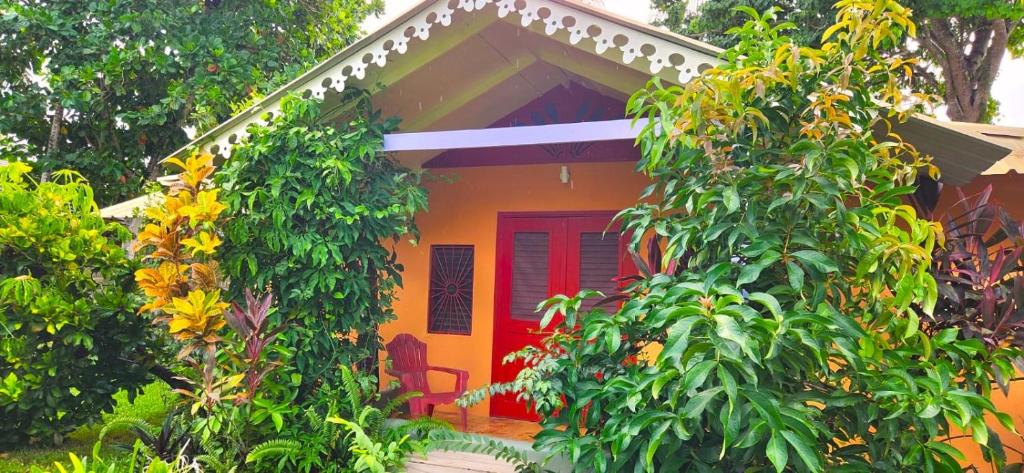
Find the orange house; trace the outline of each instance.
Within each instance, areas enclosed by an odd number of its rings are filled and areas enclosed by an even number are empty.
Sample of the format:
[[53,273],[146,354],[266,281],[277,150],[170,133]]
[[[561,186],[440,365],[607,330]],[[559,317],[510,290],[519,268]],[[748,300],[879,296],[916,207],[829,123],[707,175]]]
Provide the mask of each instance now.
[[[427,343],[430,364],[468,370],[470,389],[513,378],[517,367],[501,365],[503,356],[533,340],[539,316],[532,311],[539,301],[556,293],[573,293],[580,288],[609,289],[612,278],[630,269],[611,217],[616,211],[634,204],[648,180],[633,169],[640,152],[632,145],[636,132],[624,115],[625,100],[654,76],[679,85],[718,62],[716,48],[570,0],[424,0],[400,17],[316,67],[257,104],[203,135],[192,144],[227,158],[252,123],[264,123],[278,111],[280,97],[292,91],[324,98],[324,121],[336,120],[346,111],[338,92],[351,86],[367,90],[382,113],[403,118],[400,132],[385,139],[385,148],[407,167],[430,170],[430,210],[416,217],[423,237],[415,244],[405,242],[397,250],[405,269],[404,284],[394,308],[399,318],[381,329],[385,342],[404,332]],[[1011,170],[1024,170],[1021,160],[1024,130],[938,122],[921,117],[905,125],[900,134],[937,159],[947,185],[966,185],[987,172],[998,174],[979,178],[997,182],[997,196],[1024,209],[1024,178]],[[471,407],[472,416],[529,417],[520,404],[501,397]],[[131,202],[105,210],[108,215],[124,214]],[[450,383],[450,375],[440,374],[431,383]]]

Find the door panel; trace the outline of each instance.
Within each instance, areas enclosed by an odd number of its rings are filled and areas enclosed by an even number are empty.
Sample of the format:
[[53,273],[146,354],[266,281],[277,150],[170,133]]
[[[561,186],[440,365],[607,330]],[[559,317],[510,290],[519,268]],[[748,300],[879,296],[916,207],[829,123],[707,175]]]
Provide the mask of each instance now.
[[[537,304],[547,298],[564,291],[565,243],[566,222],[562,219],[529,217],[499,218],[498,233],[495,298],[495,318],[492,369],[492,382],[510,382],[522,368],[522,363],[505,364],[501,362],[506,355],[529,345],[537,345],[543,336],[539,334],[540,315],[535,313]],[[491,415],[536,420],[536,415],[528,411],[523,403],[517,402],[514,395],[499,395],[491,398]]]
[[516,320],[539,323],[540,317],[536,312],[536,303],[549,297],[551,283],[548,279],[550,272],[551,232],[513,232],[513,247],[511,277],[510,310],[510,317]]
[[[621,236],[616,225],[609,228],[613,215],[571,217],[568,221],[567,240],[567,249],[566,294],[575,294],[584,289],[598,290],[607,296],[614,293],[618,285],[615,279],[624,274],[624,269],[628,269],[623,261],[625,240]],[[601,299],[592,298],[584,302],[581,311],[591,310]]]
[[[492,382],[512,381],[522,368],[522,363],[502,364],[505,356],[528,345],[539,346],[544,334],[540,332],[539,324],[542,314],[535,311],[538,302],[557,294],[576,294],[581,288],[594,289],[610,295],[616,288],[615,278],[623,273],[623,240],[615,228],[606,230],[615,213],[595,213],[573,215],[499,215],[495,297],[495,324],[492,367]],[[493,396],[491,403],[491,416],[536,420],[537,416],[511,395]],[[588,302],[588,309],[596,303],[595,299]]]

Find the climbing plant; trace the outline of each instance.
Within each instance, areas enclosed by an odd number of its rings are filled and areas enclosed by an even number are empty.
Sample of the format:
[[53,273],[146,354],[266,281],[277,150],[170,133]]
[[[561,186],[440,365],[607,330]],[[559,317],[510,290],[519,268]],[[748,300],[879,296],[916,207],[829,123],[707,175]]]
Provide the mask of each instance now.
[[231,280],[231,294],[238,294],[246,288],[270,288],[280,309],[275,317],[292,325],[282,336],[294,354],[293,363],[302,376],[302,395],[323,382],[337,387],[340,366],[376,359],[380,343],[377,326],[395,317],[391,309],[393,290],[402,283],[393,243],[404,235],[416,238],[413,214],[426,208],[426,194],[417,176],[381,152],[384,132],[395,128],[395,120],[383,120],[371,109],[367,95],[355,91],[344,98],[352,104],[352,118],[338,126],[319,122],[320,102],[291,95],[282,101],[282,111],[269,126],[252,128],[249,139],[234,149],[233,155],[217,178],[232,217],[224,226],[223,265]]
[[986,414],[1013,430],[1012,418],[996,410],[988,397],[997,374],[1006,378],[1015,347],[990,350],[977,338],[962,337],[953,325],[925,333],[920,320],[931,319],[939,291],[930,270],[932,250],[943,242],[941,225],[923,220],[904,202],[919,171],[935,174],[927,159],[888,130],[929,97],[907,93],[901,86],[914,61],[878,53],[916,32],[908,10],[891,0],[840,0],[835,24],[826,30],[820,48],[801,47],[784,33],[791,25],[772,25],[773,15],[744,10],[749,19],[737,31],[737,47],[724,53],[724,64],[703,73],[685,86],[664,86],[656,80],[630,98],[629,112],[649,121],[638,140],[643,154],[638,167],[655,181],[645,193],[651,200],[619,213],[636,249],[648,238],[656,260],[620,294],[593,311],[579,311],[593,291],[548,300],[542,325],[548,325],[557,312],[565,316],[542,346],[520,352],[527,366],[514,383],[490,387],[492,392],[518,391],[541,413],[543,429],[534,446],[569,456],[580,471],[898,471],[959,472],[962,453],[943,439],[965,431],[999,464],[999,441],[984,423]]

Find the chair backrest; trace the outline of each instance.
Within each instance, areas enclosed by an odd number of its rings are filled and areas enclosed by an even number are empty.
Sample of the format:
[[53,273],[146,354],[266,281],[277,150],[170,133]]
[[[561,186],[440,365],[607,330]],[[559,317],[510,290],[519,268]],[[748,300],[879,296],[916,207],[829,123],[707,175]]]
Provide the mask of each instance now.
[[403,388],[407,391],[419,391],[426,395],[430,393],[429,385],[427,381],[427,345],[410,334],[399,334],[386,344],[386,349],[392,364],[391,370],[404,374]]

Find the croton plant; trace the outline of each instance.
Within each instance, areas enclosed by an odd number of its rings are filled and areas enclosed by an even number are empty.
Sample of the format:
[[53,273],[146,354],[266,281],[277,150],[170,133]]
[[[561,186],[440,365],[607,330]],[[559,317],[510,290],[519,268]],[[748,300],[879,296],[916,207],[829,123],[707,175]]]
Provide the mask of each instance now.
[[[218,201],[218,189],[209,188],[209,177],[213,174],[212,155],[194,154],[183,161],[173,157],[166,162],[180,169],[179,182],[163,196],[163,203],[146,209],[146,215],[150,221],[137,236],[136,248],[144,252],[143,260],[151,262],[152,266],[140,269],[135,273],[136,281],[148,299],[139,312],[154,314],[153,322],[166,325],[167,329],[182,346],[177,358],[201,370],[202,386],[194,410],[204,405],[208,407],[234,396],[226,393],[240,384],[244,374],[216,380],[217,345],[220,340],[219,331],[226,325],[225,312],[230,305],[221,298],[221,279],[214,255],[221,242],[216,229],[225,205]],[[182,395],[197,396],[191,390],[181,389]],[[200,360],[191,355],[201,349]]]

